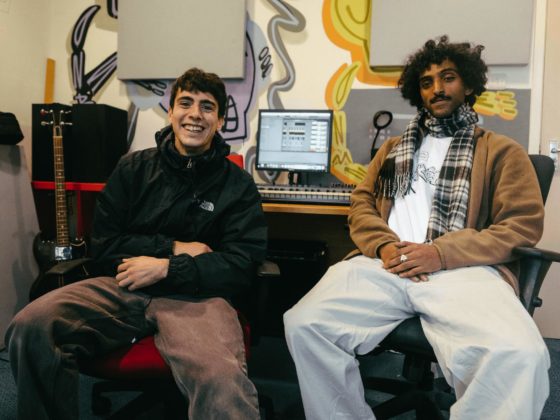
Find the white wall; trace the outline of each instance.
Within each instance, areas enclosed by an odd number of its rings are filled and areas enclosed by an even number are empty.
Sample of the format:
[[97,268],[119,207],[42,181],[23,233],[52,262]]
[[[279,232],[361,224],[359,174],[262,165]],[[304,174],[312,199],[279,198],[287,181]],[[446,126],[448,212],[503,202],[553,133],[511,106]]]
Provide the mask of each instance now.
[[[44,92],[45,64],[48,36],[47,2],[43,0],[4,0],[0,5],[0,111],[15,113],[26,138],[17,146],[0,145],[0,196],[2,200],[2,211],[0,215],[0,241],[2,245],[0,260],[0,336],[4,336],[5,330],[13,315],[26,304],[30,286],[37,273],[37,268],[31,252],[33,238],[38,232],[38,225],[34,207],[29,175],[31,127],[31,103],[42,101]],[[0,349],[4,342],[0,337]]]
[[23,142],[26,152],[27,167],[30,168],[31,120],[31,103],[37,103],[42,102],[44,93],[45,67],[49,34],[48,1],[44,0],[6,0],[1,3],[0,18],[0,111],[14,113],[17,117],[25,137]]

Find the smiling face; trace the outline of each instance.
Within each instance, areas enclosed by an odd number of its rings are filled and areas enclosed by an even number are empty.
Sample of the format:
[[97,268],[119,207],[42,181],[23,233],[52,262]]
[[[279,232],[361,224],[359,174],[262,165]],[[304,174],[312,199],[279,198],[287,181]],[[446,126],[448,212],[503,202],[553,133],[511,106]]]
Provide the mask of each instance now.
[[197,155],[202,153],[209,149],[216,131],[220,130],[224,122],[223,118],[218,117],[218,103],[212,94],[196,91],[191,92],[179,89],[176,96],[172,108],[168,110],[169,121],[172,126],[175,137],[175,146],[178,152],[183,155]]
[[447,59],[440,64],[432,64],[429,69],[423,72],[419,79],[419,87],[424,106],[435,118],[442,118],[450,116],[459,106],[465,102],[465,98],[473,92],[472,89],[466,87],[454,63]]

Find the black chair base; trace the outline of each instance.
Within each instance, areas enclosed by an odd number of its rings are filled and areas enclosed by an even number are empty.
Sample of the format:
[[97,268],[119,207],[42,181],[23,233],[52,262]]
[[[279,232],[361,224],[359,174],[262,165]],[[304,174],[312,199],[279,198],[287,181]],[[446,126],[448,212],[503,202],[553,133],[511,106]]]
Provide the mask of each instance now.
[[[138,418],[161,403],[164,420],[183,420],[188,418],[188,402],[180,392],[174,381],[157,381],[148,385],[144,382],[118,381],[111,380],[97,382],[92,386],[91,401],[91,407],[93,414],[109,420],[128,420]],[[131,392],[140,392],[140,394],[129,401],[125,405],[115,412],[111,414],[112,402],[103,394],[114,392]],[[275,420],[272,398],[259,394],[259,407],[263,420]]]
[[388,419],[415,410],[417,420],[445,420],[450,417],[443,412],[449,412],[450,407],[455,401],[455,397],[451,389],[443,379],[434,381],[432,389],[423,389],[416,384],[405,380],[385,378],[364,378],[364,388],[378,391],[388,393],[395,396],[379,404],[372,408],[375,415],[378,420]]
[[[93,414],[112,420],[127,420],[137,418],[159,404],[162,405],[163,418],[167,420],[183,419],[187,418],[187,413],[188,403],[180,393],[174,382],[168,381],[157,381],[148,385],[140,383],[134,383],[130,381],[101,381],[94,384],[92,390],[92,395],[91,406]],[[129,401],[121,408],[115,412],[111,414],[111,400],[103,394],[115,392],[131,392],[140,392],[140,394]]]
[[[448,413],[451,406],[455,401],[455,396],[452,389],[443,378],[434,379],[434,375],[432,371],[432,362],[435,361],[435,356],[427,357],[423,354],[405,354],[401,375],[397,378],[362,376],[364,389],[371,390],[393,395],[395,397],[371,407],[377,419],[388,419],[415,410],[417,420],[443,420],[448,418]],[[413,318],[403,322],[402,327],[390,335],[382,342],[382,346],[365,355],[359,357],[369,359],[383,353],[385,345],[390,344],[394,346],[407,337],[417,328],[419,334],[423,335],[418,318]]]

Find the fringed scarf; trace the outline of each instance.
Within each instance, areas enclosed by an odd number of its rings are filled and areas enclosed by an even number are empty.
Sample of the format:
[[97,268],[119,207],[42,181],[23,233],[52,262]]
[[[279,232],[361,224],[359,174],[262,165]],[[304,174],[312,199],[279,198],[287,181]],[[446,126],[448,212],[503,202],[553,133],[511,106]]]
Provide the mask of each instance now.
[[402,137],[401,141],[388,155],[380,171],[374,187],[375,195],[379,197],[392,198],[402,197],[408,194],[411,189],[415,151],[419,148],[423,138],[420,128],[422,124],[433,137],[453,137],[441,169],[434,194],[426,238],[426,242],[430,242],[444,233],[464,228],[467,214],[468,198],[475,142],[474,137],[475,124],[478,120],[477,115],[468,104],[462,104],[451,116],[444,118],[435,118],[423,107],[408,125]]

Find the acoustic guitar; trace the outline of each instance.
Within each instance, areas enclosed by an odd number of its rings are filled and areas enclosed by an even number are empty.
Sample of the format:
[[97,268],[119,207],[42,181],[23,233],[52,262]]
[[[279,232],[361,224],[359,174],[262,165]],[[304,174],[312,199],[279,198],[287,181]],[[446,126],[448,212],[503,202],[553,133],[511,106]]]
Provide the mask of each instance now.
[[42,109],[40,115],[48,120],[40,122],[42,126],[52,126],[55,196],[56,239],[44,238],[42,232],[36,236],[33,243],[33,254],[39,266],[39,275],[32,285],[30,290],[29,299],[33,300],[47,292],[72,282],[87,278],[89,274],[85,263],[89,260],[85,258],[87,251],[86,242],[82,239],[70,240],[67,210],[67,200],[65,184],[65,176],[62,127],[71,125],[71,122],[64,121],[65,116],[72,111],[46,109]]

